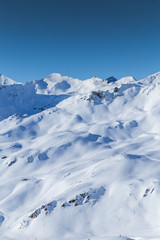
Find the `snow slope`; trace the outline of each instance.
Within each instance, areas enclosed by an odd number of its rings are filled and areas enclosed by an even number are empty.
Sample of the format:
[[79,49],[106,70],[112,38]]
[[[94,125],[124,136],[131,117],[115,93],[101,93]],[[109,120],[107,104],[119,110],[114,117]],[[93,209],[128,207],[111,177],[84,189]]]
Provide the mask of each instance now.
[[132,77],[128,77],[113,81],[103,80],[96,77],[83,81],[58,74],[52,74],[41,80],[24,83],[17,83],[1,75],[0,90],[0,235],[2,240],[36,239],[41,240],[122,240],[160,240],[160,149],[160,126],[159,122],[160,114],[160,72],[144,79],[137,81]]

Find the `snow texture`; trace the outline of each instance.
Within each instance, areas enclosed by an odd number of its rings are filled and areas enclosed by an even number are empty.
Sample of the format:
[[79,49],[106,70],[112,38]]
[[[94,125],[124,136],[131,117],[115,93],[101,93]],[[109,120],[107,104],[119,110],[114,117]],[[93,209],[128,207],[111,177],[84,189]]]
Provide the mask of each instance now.
[[111,77],[104,80],[94,77],[83,81],[55,73],[40,80],[24,83],[18,83],[0,74],[0,228],[1,240],[119,240],[160,240],[160,234],[160,135],[160,72],[138,81],[131,77],[126,77],[119,80]]

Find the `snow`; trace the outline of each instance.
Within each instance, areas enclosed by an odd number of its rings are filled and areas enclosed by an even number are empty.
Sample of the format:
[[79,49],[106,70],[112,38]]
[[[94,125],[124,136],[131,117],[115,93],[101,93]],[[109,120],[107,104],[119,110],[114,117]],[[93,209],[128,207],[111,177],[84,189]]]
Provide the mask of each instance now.
[[116,81],[106,81],[95,77],[83,81],[55,73],[40,80],[24,83],[17,83],[1,74],[0,79],[0,184],[0,232],[2,240],[34,240],[73,240],[160,240],[160,168],[159,151],[160,139],[159,111],[160,72],[138,81],[131,77],[126,77]]
[[0,86],[2,87],[3,86],[4,87],[9,85],[18,84],[18,83],[7,77],[1,74],[0,75]]

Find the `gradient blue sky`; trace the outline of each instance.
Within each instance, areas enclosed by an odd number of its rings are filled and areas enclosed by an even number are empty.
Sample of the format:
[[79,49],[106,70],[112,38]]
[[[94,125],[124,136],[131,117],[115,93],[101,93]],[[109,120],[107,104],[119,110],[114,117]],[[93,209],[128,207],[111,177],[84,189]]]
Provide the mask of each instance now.
[[112,75],[118,78],[129,75],[139,79],[156,72],[160,71],[160,0],[0,0],[0,72],[5,75],[17,81],[28,81],[42,78],[50,73],[57,72],[66,75],[83,79],[89,78],[93,76],[97,76],[101,78],[105,78]]

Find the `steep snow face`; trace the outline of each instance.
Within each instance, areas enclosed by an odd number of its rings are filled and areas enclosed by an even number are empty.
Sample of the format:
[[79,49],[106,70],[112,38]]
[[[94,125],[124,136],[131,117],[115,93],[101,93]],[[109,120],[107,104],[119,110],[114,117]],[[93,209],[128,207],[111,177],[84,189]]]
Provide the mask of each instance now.
[[159,73],[139,81],[131,77],[127,77],[116,81],[105,81],[96,77],[83,81],[58,74],[51,74],[43,79],[21,84],[9,81],[7,85],[2,84],[0,92],[0,231],[2,240],[36,239],[41,240],[83,240],[87,239],[94,240],[160,240],[160,205],[159,201],[160,195],[160,163],[159,159],[160,131],[159,118],[160,114],[159,99],[160,84]]

